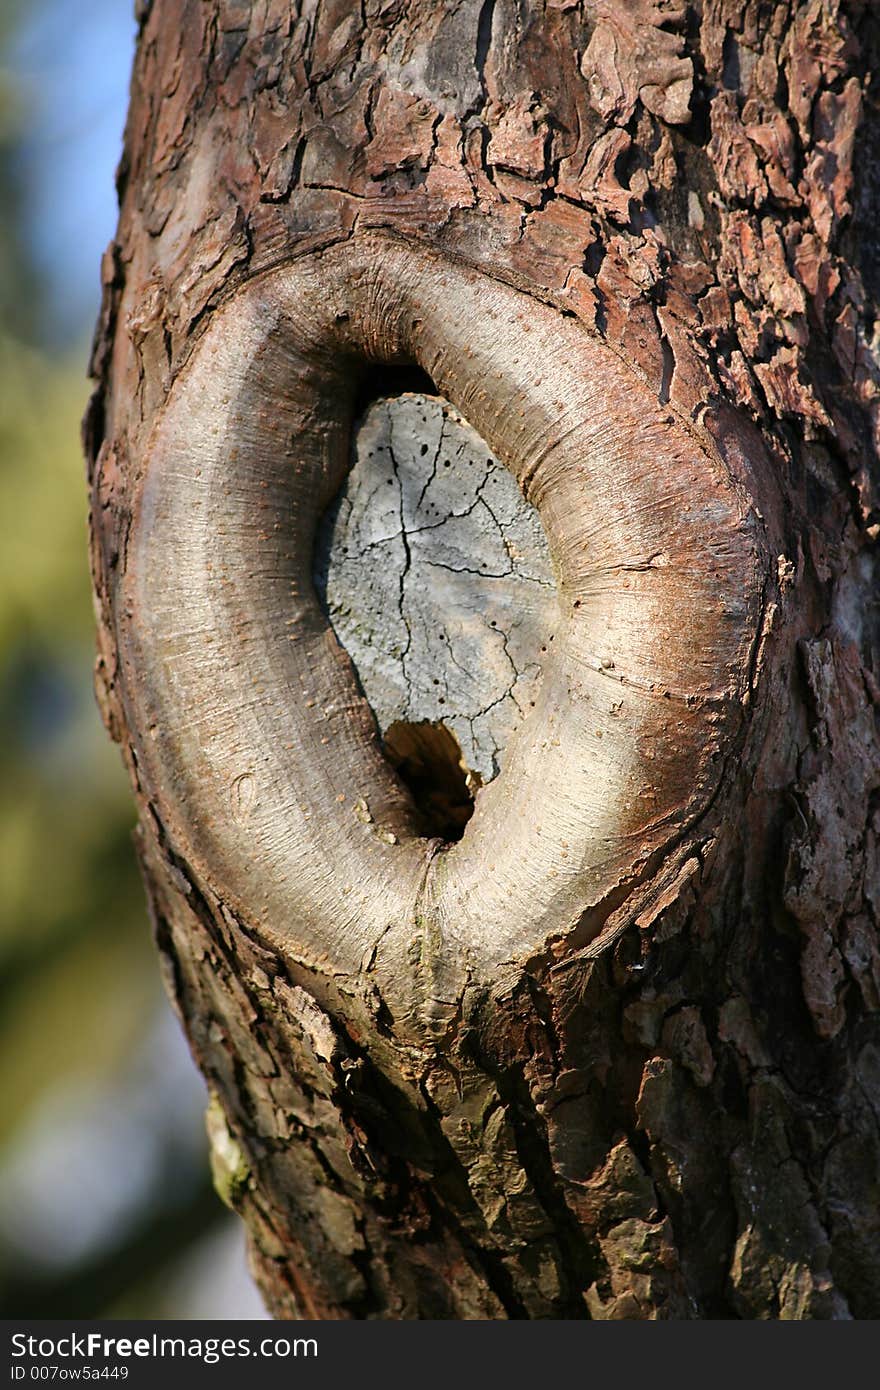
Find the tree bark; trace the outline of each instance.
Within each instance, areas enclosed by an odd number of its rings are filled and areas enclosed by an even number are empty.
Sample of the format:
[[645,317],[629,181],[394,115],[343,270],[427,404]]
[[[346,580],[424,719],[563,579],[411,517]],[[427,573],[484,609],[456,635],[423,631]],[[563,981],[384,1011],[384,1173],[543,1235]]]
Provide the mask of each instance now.
[[[99,628],[98,700],[130,770],[139,810],[138,842],[165,981],[212,1095],[208,1118],[217,1186],[247,1223],[253,1270],[274,1315],[331,1318],[859,1318],[880,1316],[880,676],[876,596],[878,355],[876,13],[860,1],[466,0],[451,2],[156,0],[142,11],[120,186],[121,224],[105,259],[87,435]],[[450,844],[426,827],[312,590],[313,537],[347,470],[350,427],[375,364],[416,364],[511,472],[540,515],[557,579],[558,619],[536,701],[485,776],[463,836]]]

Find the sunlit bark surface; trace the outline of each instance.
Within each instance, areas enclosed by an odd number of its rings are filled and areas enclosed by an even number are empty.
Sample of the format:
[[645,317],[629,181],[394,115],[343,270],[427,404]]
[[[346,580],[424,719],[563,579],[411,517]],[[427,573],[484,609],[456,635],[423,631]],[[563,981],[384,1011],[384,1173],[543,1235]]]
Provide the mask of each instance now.
[[[209,1118],[217,1186],[248,1224],[254,1270],[273,1313],[328,1318],[836,1318],[880,1316],[880,1043],[877,479],[878,115],[866,76],[878,53],[878,18],[862,3],[589,3],[247,3],[157,0],[144,6],[120,186],[120,231],[107,254],[86,439],[91,471],[99,701],[130,770],[139,810],[138,839],[163,972],[212,1097]],[[449,421],[471,441],[476,481],[436,482],[437,439]],[[439,637],[429,567],[444,568],[451,636]],[[357,449],[388,447],[384,482]],[[485,723],[498,686],[509,722]],[[399,578],[394,615],[380,596]]]

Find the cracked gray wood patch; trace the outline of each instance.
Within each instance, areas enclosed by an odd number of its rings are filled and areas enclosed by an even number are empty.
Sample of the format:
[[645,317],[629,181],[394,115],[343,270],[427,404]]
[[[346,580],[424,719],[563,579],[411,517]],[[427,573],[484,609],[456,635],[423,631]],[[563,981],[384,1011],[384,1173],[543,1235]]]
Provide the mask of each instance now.
[[458,739],[465,765],[485,782],[497,775],[505,743],[531,707],[540,676],[541,654],[552,637],[558,611],[556,590],[546,538],[535,509],[524,500],[514,479],[465,420],[443,399],[417,394],[406,394],[377,401],[367,409],[354,438],[355,463],[343,489],[321,522],[315,553],[315,584],[337,636],[348,652],[383,733],[395,722],[442,722]]

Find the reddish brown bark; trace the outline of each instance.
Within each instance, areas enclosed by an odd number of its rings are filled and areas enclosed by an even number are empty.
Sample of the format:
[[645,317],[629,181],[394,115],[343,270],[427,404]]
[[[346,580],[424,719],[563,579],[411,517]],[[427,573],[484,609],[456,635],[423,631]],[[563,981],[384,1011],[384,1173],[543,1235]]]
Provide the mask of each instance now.
[[[800,4],[466,0],[462,5],[309,3],[159,0],[144,9],[122,169],[120,230],[104,261],[105,298],[93,362],[97,388],[87,422],[99,628],[98,692],[109,728],[122,745],[139,800],[139,842],[167,984],[216,1101],[212,1122],[226,1189],[248,1224],[257,1276],[275,1313],[325,1317],[868,1317],[880,1314],[880,1051],[878,646],[874,570],[878,533],[877,195],[872,168],[880,126],[868,75],[878,50],[878,20],[868,5],[821,0]],[[708,432],[759,511],[771,557],[739,727],[725,739],[716,795],[626,892],[609,893],[571,940],[465,989],[441,1037],[388,1016],[381,980],[348,981],[286,954],[180,855],[163,805],[139,772],[143,739],[117,658],[118,611],[147,440],[179,371],[215,317],[258,273],[372,230],[452,258],[574,316],[641,371],[655,397]]]

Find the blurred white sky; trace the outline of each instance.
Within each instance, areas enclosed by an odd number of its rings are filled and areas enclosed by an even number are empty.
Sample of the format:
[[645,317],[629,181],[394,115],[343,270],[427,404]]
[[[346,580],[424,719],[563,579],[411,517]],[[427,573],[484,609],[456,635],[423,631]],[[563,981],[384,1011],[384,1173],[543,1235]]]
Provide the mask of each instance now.
[[24,210],[35,264],[48,286],[46,336],[53,343],[76,341],[90,331],[98,306],[100,256],[115,231],[117,214],[114,173],[120,156],[135,35],[134,0],[25,0],[10,56],[14,83],[27,114],[26,133],[20,147],[21,175],[25,198]]

